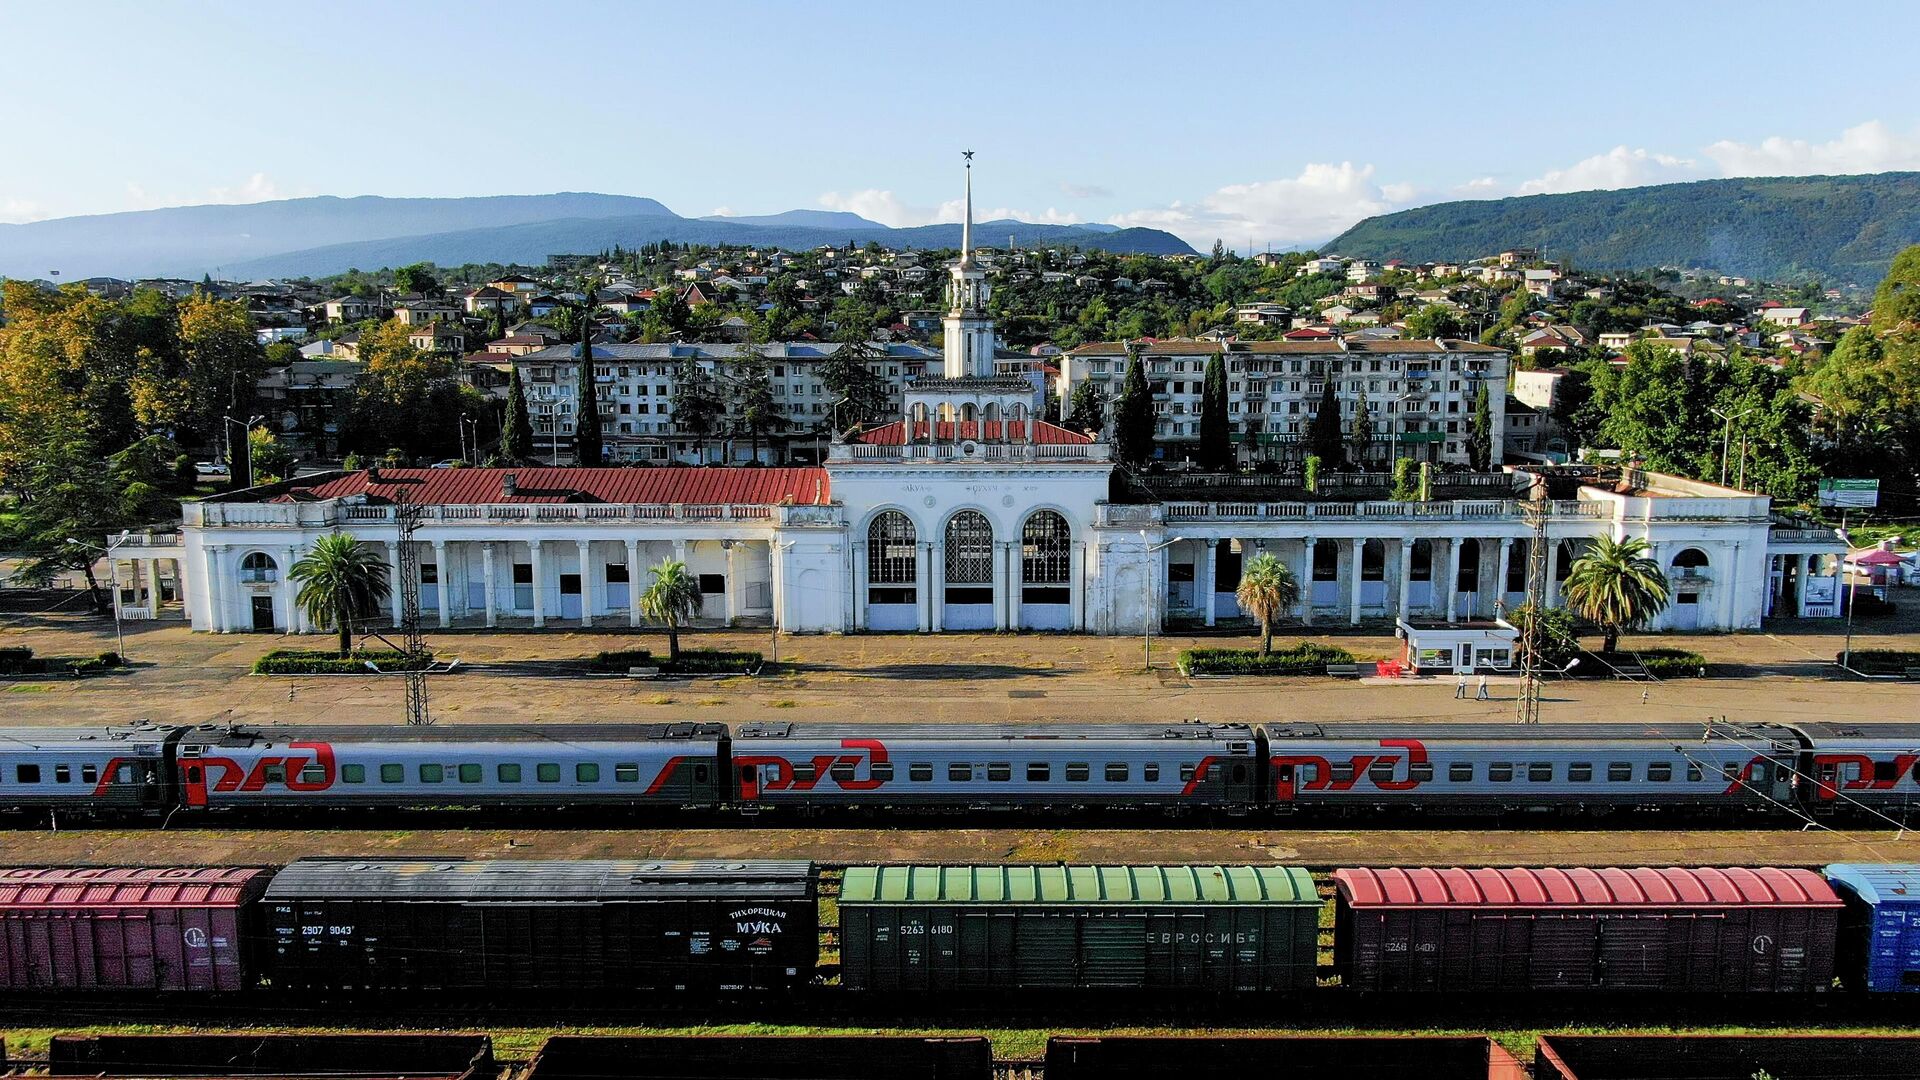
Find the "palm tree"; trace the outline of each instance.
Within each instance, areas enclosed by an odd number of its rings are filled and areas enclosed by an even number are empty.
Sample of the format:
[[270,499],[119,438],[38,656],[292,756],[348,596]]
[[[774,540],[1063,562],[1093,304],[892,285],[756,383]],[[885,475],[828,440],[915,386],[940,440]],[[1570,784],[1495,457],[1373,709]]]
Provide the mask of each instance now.
[[669,636],[669,659],[678,659],[678,628],[698,614],[702,598],[697,579],[690,574],[684,561],[671,560],[649,570],[653,581],[640,597],[641,610],[645,615],[663,622]]
[[293,564],[289,577],[301,586],[294,600],[315,626],[337,630],[339,656],[344,658],[350,655],[353,622],[373,615],[390,595],[389,566],[375,555],[372,547],[347,534],[335,532],[316,539],[312,550]]
[[1299,597],[1299,586],[1291,570],[1276,556],[1264,553],[1247,560],[1243,567],[1240,582],[1235,594],[1240,607],[1259,620],[1262,633],[1261,654],[1271,654],[1273,620],[1293,608]]
[[1580,616],[1602,627],[1604,634],[1603,651],[1610,653],[1617,649],[1619,636],[1624,630],[1640,628],[1666,608],[1669,600],[1669,582],[1655,561],[1646,555],[1648,544],[1638,537],[1619,541],[1604,536],[1573,563],[1562,590],[1568,606]]

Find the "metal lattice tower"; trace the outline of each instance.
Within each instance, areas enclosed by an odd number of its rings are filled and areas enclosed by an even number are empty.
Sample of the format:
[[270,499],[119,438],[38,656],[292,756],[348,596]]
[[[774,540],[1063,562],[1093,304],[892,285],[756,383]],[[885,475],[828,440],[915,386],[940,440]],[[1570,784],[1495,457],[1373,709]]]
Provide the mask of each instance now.
[[1536,485],[1531,498],[1520,502],[1520,512],[1530,531],[1527,552],[1527,618],[1523,621],[1521,649],[1521,688],[1518,700],[1518,719],[1523,724],[1538,724],[1540,719],[1540,674],[1539,650],[1545,612],[1549,561],[1547,531],[1548,505],[1544,498],[1544,486]]
[[404,673],[408,726],[423,726],[431,724],[428,702],[425,665],[428,655],[420,628],[419,596],[420,566],[414,535],[422,516],[422,509],[403,494],[396,500],[400,582],[402,651],[406,669]]

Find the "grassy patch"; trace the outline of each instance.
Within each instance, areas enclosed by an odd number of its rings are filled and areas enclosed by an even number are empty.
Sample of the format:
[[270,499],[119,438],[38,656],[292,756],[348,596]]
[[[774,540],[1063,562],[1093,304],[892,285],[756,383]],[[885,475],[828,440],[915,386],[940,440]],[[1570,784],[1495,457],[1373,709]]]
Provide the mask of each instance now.
[[657,695],[650,699],[650,703],[656,705],[673,705],[677,700],[671,695]]
[[1184,650],[1179,653],[1178,666],[1183,675],[1241,674],[1246,675],[1324,675],[1330,663],[1353,663],[1353,655],[1341,647],[1303,640],[1292,647],[1264,655],[1253,649],[1199,648]]
[[770,703],[770,707],[778,709],[789,709],[797,707],[797,702],[791,699],[779,699]]
[[257,659],[251,668],[254,674],[292,675],[297,674],[369,674],[368,663],[377,666],[382,672],[403,671],[426,666],[432,661],[430,656],[419,661],[408,661],[404,654],[396,650],[357,650],[342,658],[335,651],[306,649],[274,649]]

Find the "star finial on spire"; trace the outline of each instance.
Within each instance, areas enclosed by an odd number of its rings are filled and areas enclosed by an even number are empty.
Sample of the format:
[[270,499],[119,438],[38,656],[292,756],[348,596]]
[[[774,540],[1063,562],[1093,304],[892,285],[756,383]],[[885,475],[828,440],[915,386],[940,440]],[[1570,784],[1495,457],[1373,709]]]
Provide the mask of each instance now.
[[969,149],[970,150],[963,150],[963,157],[969,167],[972,158],[975,152]]

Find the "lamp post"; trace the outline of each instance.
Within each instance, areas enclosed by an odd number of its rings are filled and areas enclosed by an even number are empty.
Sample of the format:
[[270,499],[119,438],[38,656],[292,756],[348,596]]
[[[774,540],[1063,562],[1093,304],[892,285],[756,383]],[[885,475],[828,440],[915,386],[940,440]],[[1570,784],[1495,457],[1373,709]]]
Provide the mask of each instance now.
[[1735,420],[1757,411],[1757,407],[1751,407],[1736,413],[1726,413],[1717,408],[1710,408],[1711,412],[1725,421],[1723,428],[1723,437],[1722,460],[1719,481],[1720,486],[1724,487],[1727,483],[1729,446],[1731,425]]
[[117,566],[117,560],[114,556],[115,551],[129,540],[130,532],[123,530],[105,546],[88,543],[72,537],[67,538],[67,543],[93,551],[103,551],[109,559],[111,606],[115,626],[116,649],[123,663],[127,662],[121,616]]
[[1144,559],[1189,538],[1177,536],[1156,545],[1150,545],[1146,531],[1142,530],[1140,534],[1143,545],[1143,563],[1141,568],[1143,605],[1143,664],[1146,671],[1151,671],[1151,641],[1154,623],[1157,621],[1151,604],[1151,577]]
[[[263,415],[257,415],[251,416],[244,422],[223,414],[222,420],[228,425],[238,425],[242,427],[243,439],[246,449],[247,480],[249,487],[253,486],[254,479],[251,455],[251,444],[250,433],[254,425],[266,419]],[[230,435],[229,436],[229,457],[233,457]]]

